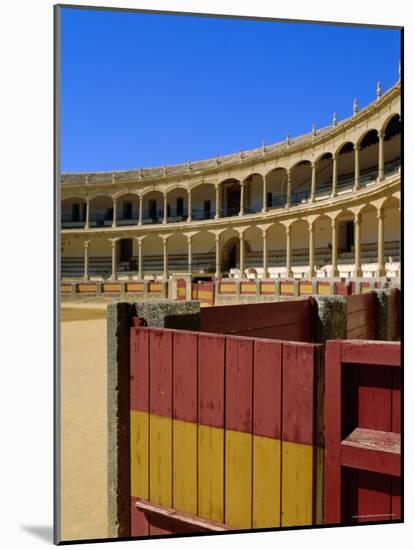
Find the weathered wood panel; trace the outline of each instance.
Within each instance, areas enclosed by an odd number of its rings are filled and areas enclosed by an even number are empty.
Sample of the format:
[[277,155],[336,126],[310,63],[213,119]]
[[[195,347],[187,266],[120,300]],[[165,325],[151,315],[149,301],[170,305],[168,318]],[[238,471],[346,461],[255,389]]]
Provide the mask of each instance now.
[[363,295],[346,296],[347,312],[347,339],[375,339],[375,294],[371,292]]

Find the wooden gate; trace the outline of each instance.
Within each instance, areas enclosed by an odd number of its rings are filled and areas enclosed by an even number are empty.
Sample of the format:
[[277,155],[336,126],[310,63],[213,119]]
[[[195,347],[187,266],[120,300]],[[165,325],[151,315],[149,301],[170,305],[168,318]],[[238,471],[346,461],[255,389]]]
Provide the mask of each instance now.
[[401,519],[401,468],[400,445],[401,419],[401,367],[400,344],[396,342],[344,341],[328,341],[326,352],[326,419],[325,523],[353,523]]
[[205,531],[215,531],[269,527],[309,525],[322,522],[322,486],[321,453],[317,445],[317,419],[321,414],[317,397],[316,373],[321,345],[142,327],[131,327],[131,535],[136,536]]

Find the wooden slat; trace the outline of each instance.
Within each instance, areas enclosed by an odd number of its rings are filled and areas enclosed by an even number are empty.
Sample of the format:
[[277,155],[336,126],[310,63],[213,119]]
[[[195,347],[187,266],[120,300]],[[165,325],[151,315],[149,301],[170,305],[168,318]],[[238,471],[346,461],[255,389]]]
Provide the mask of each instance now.
[[358,407],[358,427],[373,430],[378,430],[386,432],[390,432],[392,428],[392,369],[389,367],[368,365],[370,366],[360,365],[359,370]]
[[400,348],[400,342],[386,342],[364,341],[341,341],[342,351],[342,361],[345,363],[362,363],[366,365],[370,364],[375,365],[386,365],[399,367],[401,363]]
[[225,456],[225,523],[234,528],[251,528],[252,512],[251,508],[252,500],[252,397],[253,353],[253,344],[252,339],[232,337],[227,337],[226,342],[226,413]]
[[353,519],[359,523],[378,521],[386,521],[392,519],[391,512],[391,500],[390,496],[391,490],[391,477],[368,471],[360,470],[358,474],[357,505],[357,509]]
[[183,331],[174,331],[173,336],[174,340],[173,347],[173,487],[173,508],[190,514],[197,515],[197,455],[198,451],[197,438],[197,359],[198,349],[197,334]]
[[356,428],[341,444],[341,463],[344,466],[397,476],[400,476],[400,435],[389,432],[384,432],[376,430],[369,430],[361,428]]
[[199,449],[198,458],[198,514],[203,517],[224,523],[224,413],[225,393],[224,389],[225,375],[225,337],[218,335],[200,334],[198,341],[198,417],[199,424],[198,431],[198,445]]
[[252,528],[280,527],[281,463],[281,412],[282,396],[281,392],[282,384],[282,343],[256,340],[254,345],[253,418],[253,500]]

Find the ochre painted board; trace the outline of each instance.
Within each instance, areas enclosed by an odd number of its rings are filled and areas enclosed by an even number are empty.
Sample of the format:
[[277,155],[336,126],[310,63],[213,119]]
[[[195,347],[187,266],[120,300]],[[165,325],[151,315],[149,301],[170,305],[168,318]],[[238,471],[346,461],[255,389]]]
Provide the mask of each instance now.
[[313,525],[313,492],[314,480],[313,473],[314,469],[313,460],[313,446],[304,444],[282,441],[282,473],[281,526],[290,526]]
[[268,528],[280,526],[281,464],[281,442],[276,439],[254,435],[253,438],[253,492],[252,515],[252,528]]
[[198,495],[197,486],[197,476],[198,428],[197,424],[175,419],[173,421],[173,508],[190,514],[197,515],[197,499]]
[[220,428],[209,426],[199,425],[198,430],[198,516],[224,523],[224,430]]
[[173,457],[172,452],[172,419],[167,417],[150,414],[150,426],[149,430],[150,436],[150,464],[149,501],[163,506],[172,507],[172,461]]
[[226,429],[225,442],[225,518],[224,523],[234,528],[245,529],[250,529],[252,526],[252,434],[227,430]]

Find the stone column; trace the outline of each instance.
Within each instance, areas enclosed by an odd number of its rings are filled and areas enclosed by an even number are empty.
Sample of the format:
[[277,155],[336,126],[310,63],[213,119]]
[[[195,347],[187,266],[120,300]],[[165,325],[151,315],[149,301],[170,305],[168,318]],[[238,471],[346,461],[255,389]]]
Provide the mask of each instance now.
[[187,222],[191,222],[192,220],[192,202],[191,193],[191,189],[189,189],[188,192],[188,213]]
[[354,191],[358,190],[360,187],[360,175],[359,156],[360,146],[357,144],[354,145],[355,163],[355,174],[354,187]]
[[240,278],[243,279],[244,278],[245,264],[245,256],[244,243],[244,239],[243,234],[239,234],[240,245],[239,262],[240,274]]
[[310,201],[312,204],[315,200],[316,190],[316,166],[317,166],[316,162],[312,162],[311,166],[312,168],[311,190]]
[[113,198],[113,218],[112,227],[116,227],[117,213],[117,199],[115,198]]
[[220,217],[221,212],[220,187],[218,183],[215,187],[216,206],[215,213],[215,219],[219,219]]
[[263,242],[263,279],[267,279],[269,275],[268,270],[268,261],[267,240],[267,230],[262,230]]
[[309,222],[308,226],[309,230],[309,277],[311,278],[315,276],[315,268],[314,270],[315,262],[315,258],[314,237],[314,222]]
[[293,275],[292,269],[291,252],[291,233],[290,226],[287,226],[285,230],[286,230],[286,277],[290,279]]
[[361,243],[360,226],[361,218],[359,212],[354,217],[354,228],[355,250],[355,277],[359,277],[362,276],[361,263]]
[[116,280],[117,278],[117,240],[115,239],[111,239],[112,251],[112,271],[111,280]]
[[287,171],[287,185],[286,202],[285,207],[289,208],[291,205],[291,172],[289,168]]
[[89,229],[90,215],[90,201],[88,197],[86,200],[86,214],[85,225],[85,229]]
[[331,220],[332,236],[332,269],[331,276],[336,278],[339,274],[337,264],[337,222],[336,218]]
[[266,175],[264,176],[263,177],[263,202],[262,211],[263,213],[267,212],[267,179]]
[[216,235],[215,237],[216,249],[216,270],[215,275],[216,279],[221,277],[221,272],[220,265],[221,267],[220,248],[220,235]]
[[142,225],[143,223],[143,197],[141,196],[139,196],[139,214],[138,225]]
[[139,280],[142,280],[143,276],[143,265],[142,246],[142,240],[140,237],[138,240],[137,238],[138,250],[138,276]]
[[377,277],[381,277],[385,276],[384,247],[384,214],[381,208],[377,209],[378,231],[378,262]]
[[163,224],[166,224],[167,222],[167,195],[168,194],[164,193],[163,202]]
[[240,206],[239,215],[242,216],[244,215],[244,196],[245,184],[246,183],[242,182],[240,184],[241,189],[240,190]]
[[168,259],[167,242],[167,238],[164,237],[163,240],[163,279],[166,280],[168,279]]
[[337,154],[333,154],[332,156],[333,160],[333,167],[332,186],[332,191],[331,196],[332,198],[336,197],[337,193]]
[[379,146],[378,171],[378,177],[380,181],[384,179],[384,132],[380,131],[382,132],[378,132]]
[[191,275],[192,271],[192,237],[190,236],[187,237],[188,247],[188,271]]
[[88,269],[89,259],[88,250],[90,241],[86,240],[85,242],[84,240],[84,280],[86,280],[86,282],[89,278]]

